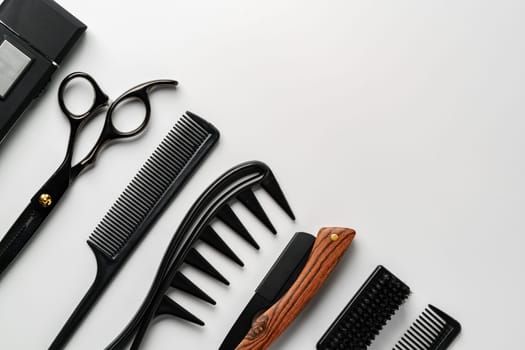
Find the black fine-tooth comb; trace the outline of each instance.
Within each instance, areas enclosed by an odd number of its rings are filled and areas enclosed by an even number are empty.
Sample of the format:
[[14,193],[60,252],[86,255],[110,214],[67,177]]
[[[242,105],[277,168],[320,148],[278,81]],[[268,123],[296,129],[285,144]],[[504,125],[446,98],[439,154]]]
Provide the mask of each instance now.
[[251,245],[258,249],[258,245],[231,208],[229,203],[234,200],[238,200],[266,226],[274,235],[276,231],[253,192],[254,187],[261,186],[293,220],[295,217],[279,185],[269,167],[262,162],[254,161],[241,164],[226,172],[204,191],[188,212],[175,233],[168,247],[149,292],[142,305],[128,325],[121,333],[105,350],[123,349],[132,340],[131,350],[138,350],[153,319],[161,315],[172,315],[200,325],[205,325],[202,321],[167,296],[166,292],[172,287],[186,292],[211,304],[215,304],[214,300],[184,276],[179,270],[184,263],[195,267],[225,284],[230,284],[193,246],[199,241],[206,243],[242,267],[242,262],[210,225],[215,218],[222,221]]
[[393,348],[393,350],[442,350],[447,349],[460,332],[461,328],[460,323],[439,309],[432,305],[428,305],[422,314],[418,317]]
[[322,337],[317,346],[317,350],[363,350],[368,347],[394,313],[410,294],[410,288],[384,267],[380,265],[375,270]]
[[170,201],[219,139],[219,132],[215,127],[203,119],[190,112],[186,112],[160,144],[95,229],[87,243],[94,252],[97,263],[97,274],[92,285],[51,345],[49,349],[62,349],[107,286]]

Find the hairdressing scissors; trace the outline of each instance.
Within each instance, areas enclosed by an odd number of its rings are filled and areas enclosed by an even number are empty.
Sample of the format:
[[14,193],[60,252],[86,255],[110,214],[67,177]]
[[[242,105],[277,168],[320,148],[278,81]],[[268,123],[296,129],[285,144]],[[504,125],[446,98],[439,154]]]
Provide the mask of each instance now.
[[[77,72],[69,75],[61,82],[58,92],[58,100],[60,108],[69,121],[70,131],[65,158],[56,171],[32,198],[30,203],[18,218],[0,242],[0,276],[20,252],[60,201],[63,195],[80,174],[95,163],[98,154],[108,142],[123,139],[128,139],[141,134],[146,127],[150,119],[151,109],[149,94],[152,88],[160,86],[175,86],[179,83],[173,80],[155,80],[141,84],[125,92],[112,103],[93,78],[85,73]],[[92,148],[82,160],[73,166],[73,156],[75,145],[79,133],[85,123],[107,109],[103,127],[99,137]],[[72,113],[66,104],[65,97],[66,90],[72,82],[81,79],[85,80],[93,90],[94,96],[91,107],[81,114]],[[116,108],[125,103],[135,100],[143,104],[145,111],[144,119],[141,124],[131,131],[122,131],[115,126],[113,118]]]

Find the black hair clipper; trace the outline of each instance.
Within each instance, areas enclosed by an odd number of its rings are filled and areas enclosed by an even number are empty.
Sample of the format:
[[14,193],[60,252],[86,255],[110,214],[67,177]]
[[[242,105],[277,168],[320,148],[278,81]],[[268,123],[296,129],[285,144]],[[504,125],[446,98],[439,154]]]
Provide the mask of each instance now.
[[77,19],[52,0],[5,0],[0,6],[0,143],[23,112],[45,87],[58,67],[74,45],[85,31],[87,27]]

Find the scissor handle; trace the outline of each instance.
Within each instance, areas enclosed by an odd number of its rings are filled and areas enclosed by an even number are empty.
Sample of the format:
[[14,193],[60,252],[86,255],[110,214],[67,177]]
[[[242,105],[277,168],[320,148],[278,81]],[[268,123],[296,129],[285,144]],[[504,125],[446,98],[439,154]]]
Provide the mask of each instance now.
[[[178,82],[174,80],[153,80],[139,85],[125,92],[110,105],[108,110],[102,132],[96,143],[88,154],[76,165],[72,169],[72,176],[75,177],[88,167],[95,162],[97,155],[108,142],[115,140],[128,138],[139,135],[146,127],[150,119],[151,107],[149,97],[149,93],[153,88],[161,86],[177,86]],[[138,100],[145,106],[145,115],[141,124],[131,131],[122,131],[116,127],[113,120],[113,116],[118,106],[124,103],[134,100]]]
[[[125,92],[111,104],[107,112],[106,122],[103,133],[106,139],[105,141],[132,137],[141,133],[146,127],[150,119],[151,113],[151,106],[148,93],[153,87],[161,85],[176,85],[177,83],[172,80],[155,80],[141,84]],[[119,106],[132,101],[138,101],[144,105],[145,114],[141,123],[134,129],[128,131],[124,131],[116,127],[113,119],[116,110]]]
[[[59,87],[58,96],[59,105],[64,114],[65,114],[72,123],[79,123],[95,115],[108,105],[109,98],[102,90],[96,81],[89,74],[82,72],[74,72],[65,77],[62,81]],[[66,90],[74,80],[78,80],[79,79],[85,80],[90,85],[93,90],[94,96],[91,106],[84,113],[76,114],[69,110],[65,102],[65,96]]]

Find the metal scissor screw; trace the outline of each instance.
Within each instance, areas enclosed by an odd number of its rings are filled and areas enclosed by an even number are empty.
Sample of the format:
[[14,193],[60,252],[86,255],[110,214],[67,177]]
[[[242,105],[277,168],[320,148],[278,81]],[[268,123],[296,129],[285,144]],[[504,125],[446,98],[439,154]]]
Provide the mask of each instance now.
[[39,199],[39,203],[42,207],[46,208],[50,206],[52,203],[52,199],[51,195],[47,194],[48,193],[44,193],[40,195]]

